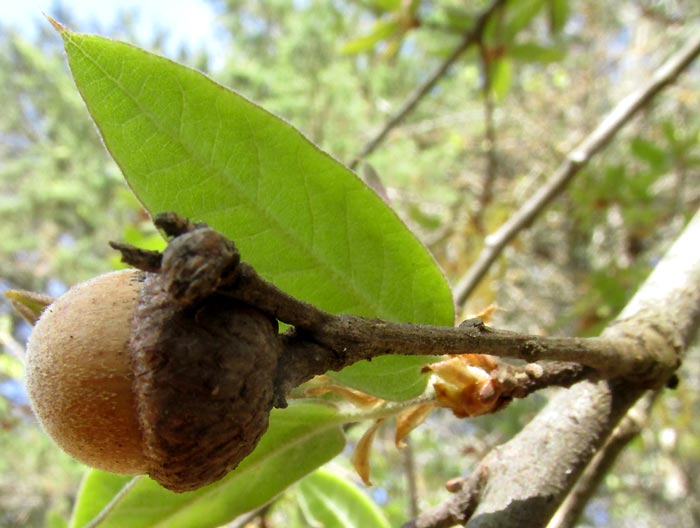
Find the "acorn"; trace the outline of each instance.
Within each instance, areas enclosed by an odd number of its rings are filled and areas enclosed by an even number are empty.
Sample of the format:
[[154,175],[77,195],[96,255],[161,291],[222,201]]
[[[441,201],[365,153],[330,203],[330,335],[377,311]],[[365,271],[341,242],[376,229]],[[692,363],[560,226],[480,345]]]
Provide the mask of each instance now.
[[[123,474],[148,474],[167,489],[178,492],[193,490],[222,478],[252,451],[267,428],[269,414],[275,400],[277,366],[282,349],[276,320],[254,307],[217,294],[218,282],[205,279],[205,291],[199,296],[184,288],[182,276],[192,276],[195,286],[203,276],[213,276],[206,270],[217,258],[211,255],[193,255],[171,243],[162,260],[178,260],[178,282],[166,273],[152,273],[132,269],[108,273],[73,287],[45,310],[35,326],[28,345],[26,365],[27,387],[34,411],[46,432],[70,455],[92,467]],[[225,276],[225,267],[213,272]]]
[[139,474],[148,470],[132,387],[133,379],[128,348],[131,318],[138,303],[138,293],[144,277],[141,272],[126,270],[105,274],[76,286],[51,304],[42,314],[30,337],[26,357],[26,384],[33,410],[47,433],[69,454],[87,465],[116,473]]

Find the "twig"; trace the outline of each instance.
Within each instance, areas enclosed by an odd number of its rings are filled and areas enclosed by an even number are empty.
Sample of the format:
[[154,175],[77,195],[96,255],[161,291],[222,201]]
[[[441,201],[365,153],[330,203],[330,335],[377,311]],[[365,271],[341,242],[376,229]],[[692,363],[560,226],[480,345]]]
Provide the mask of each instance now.
[[402,528],[445,528],[466,522],[471,516],[478,503],[488,477],[486,470],[480,467],[464,481],[460,490],[442,504],[423,513],[414,519],[404,524]]
[[678,52],[670,57],[663,65],[659,67],[648,82],[619,102],[615,107],[579,145],[567,155],[565,159],[548,181],[528,200],[497,231],[486,238],[483,251],[454,289],[455,300],[458,306],[463,304],[485,275],[490,267],[508,244],[520,231],[529,226],[551,201],[563,191],[573,178],[590,160],[594,155],[609,144],[617,132],[634,116],[642,109],[646,107],[660,91],[675,80],[691,63],[700,53],[700,36],[695,36]]
[[285,351],[280,361],[277,404],[284,406],[284,394],[302,382],[331,370],[338,370],[360,361],[391,354],[412,355],[478,354],[521,359],[531,363],[543,360],[576,363],[595,370],[595,376],[610,378],[624,376],[648,388],[663,384],[679,365],[674,348],[665,346],[669,338],[662,327],[650,325],[646,330],[638,328],[642,321],[638,318],[628,325],[621,322],[603,336],[592,338],[535,336],[490,328],[477,318],[465,321],[458,328],[407,323],[397,323],[348,315],[330,314],[310,304],[292,297],[258,275],[252,266],[240,261],[240,256],[232,241],[204,225],[199,225],[172,240],[160,258],[151,252],[144,252],[133,247],[114,244],[122,253],[123,260],[137,267],[146,266],[146,271],[152,271],[154,262],[158,263],[164,286],[174,300],[192,306],[207,295],[226,296],[250,305],[293,327],[290,331],[280,338]]
[[[387,354],[420,355],[469,354],[487,354],[499,357],[516,358],[531,362],[546,360],[577,363],[595,369],[599,376],[608,378],[627,376],[641,384],[662,384],[678,366],[678,360],[672,347],[663,347],[667,337],[661,327],[644,330],[642,320],[636,320],[628,326],[621,324],[615,327],[615,332],[605,336],[589,338],[536,336],[492,329],[478,319],[466,321],[458,328],[381,321],[346,315],[334,316],[308,334],[304,334],[305,339],[331,352],[329,357],[343,366]],[[338,365],[329,363],[324,370],[334,370]]]
[[497,174],[498,164],[496,149],[496,131],[494,117],[495,108],[492,87],[492,78],[491,63],[483,43],[480,47],[481,60],[484,80],[482,89],[485,136],[485,143],[486,169],[484,174],[476,211],[472,214],[473,221],[479,232],[483,232],[483,213],[492,200],[494,186]]
[[523,398],[536,391],[550,387],[568,387],[582,380],[595,378],[595,372],[588,368],[576,363],[572,363],[549,361],[542,361],[521,366],[515,366],[502,362],[493,374],[494,379],[498,382],[502,392],[502,397]]
[[432,89],[437,83],[448,71],[454,62],[468,49],[480,40],[487,23],[491,16],[501,7],[505,4],[507,0],[494,0],[490,6],[476,19],[474,25],[464,35],[460,43],[435,71],[432,75],[416,88],[394,115],[387,121],[380,131],[365,144],[355,158],[349,163],[349,167],[354,170],[360,161],[374,151],[384,140],[390,131],[402,121]]
[[414,451],[410,438],[406,438],[404,441],[404,446],[402,449],[402,457],[404,473],[408,489],[408,505],[410,519],[418,516],[419,512],[418,501],[419,501],[416,474]]

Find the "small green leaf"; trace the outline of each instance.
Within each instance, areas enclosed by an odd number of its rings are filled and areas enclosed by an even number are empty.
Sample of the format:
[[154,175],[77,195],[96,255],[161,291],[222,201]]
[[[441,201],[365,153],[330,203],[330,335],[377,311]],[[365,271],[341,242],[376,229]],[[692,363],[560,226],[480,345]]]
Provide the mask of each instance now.
[[549,3],[550,31],[555,34],[561,32],[565,26],[570,16],[570,11],[569,0],[550,0]]
[[516,60],[525,62],[551,63],[561,61],[565,56],[564,50],[560,48],[552,46],[544,46],[532,42],[512,45],[508,51],[509,56]]
[[507,58],[500,58],[491,64],[491,90],[498,101],[502,100],[508,93],[510,89],[512,80],[512,61]]
[[26,321],[32,325],[36,324],[43,311],[53,302],[53,298],[43,294],[22,290],[9,290],[4,293],[5,297],[9,299],[11,305]]
[[639,159],[647,163],[653,170],[658,171],[665,169],[668,161],[668,156],[665,150],[652,142],[640,137],[637,137],[632,139],[630,147],[633,155]]
[[370,527],[375,528],[389,528],[389,522],[374,502],[370,499],[356,486],[326,469],[320,469],[310,475],[298,484],[298,502],[308,526],[315,527],[360,528]]
[[[61,28],[70,67],[77,85],[106,144],[135,194],[152,214],[172,210],[196,221],[204,221],[235,241],[244,257],[266,278],[290,294],[335,313],[348,313],[397,321],[452,325],[454,321],[452,296],[446,280],[427,251],[385,203],[353,173],[319,149],[287,123],[198,72],[126,44],[99,37],[72,33]],[[334,376],[358,389],[389,399],[403,399],[419,395],[428,379],[419,370],[431,358],[391,356],[372,361],[372,378],[363,375],[369,367],[355,364]]]
[[[240,515],[263,505],[299,479],[336,456],[344,449],[345,440],[341,427],[343,419],[333,408],[320,404],[297,403],[284,410],[273,410],[270,420],[270,427],[254,451],[236,469],[221,480],[196,491],[178,494],[166,490],[148,478],[139,479],[101,524],[101,528],[129,527],[134,528],[158,527],[163,528],[213,528],[223,525]],[[71,528],[82,527],[96,516],[131,478],[92,470],[83,483],[74,511]]]
[[507,3],[505,36],[508,41],[513,41],[519,32],[529,25],[532,20],[541,10],[544,6],[546,0],[519,0],[516,2]]
[[473,13],[462,8],[454,6],[446,6],[444,9],[444,15],[446,23],[450,28],[458,30],[464,30],[472,28],[474,21],[474,17]]
[[394,35],[400,28],[396,19],[389,19],[387,20],[377,20],[368,34],[351,40],[345,43],[341,48],[341,52],[347,54],[353,54],[366,52],[374,48],[380,42]]
[[402,0],[372,0],[370,3],[371,6],[381,11],[386,12],[395,11],[401,7]]

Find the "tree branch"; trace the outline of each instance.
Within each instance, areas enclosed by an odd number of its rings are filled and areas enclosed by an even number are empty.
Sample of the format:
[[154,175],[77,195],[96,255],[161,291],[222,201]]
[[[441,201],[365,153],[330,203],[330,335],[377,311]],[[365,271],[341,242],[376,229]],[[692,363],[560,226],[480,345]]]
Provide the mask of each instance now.
[[445,528],[466,522],[469,518],[478,504],[479,499],[487,479],[487,475],[484,469],[480,468],[467,478],[460,489],[452,497],[442,504],[425,512],[416,518],[404,524],[401,528]]
[[398,110],[385,124],[362,148],[355,158],[349,163],[349,167],[354,170],[360,161],[374,151],[384,140],[390,131],[398,125],[419,103],[448,71],[453,64],[465,51],[480,40],[487,23],[492,15],[505,4],[508,0],[494,0],[491,4],[476,20],[472,28],[465,33],[460,43],[435,71],[419,86],[412,93]]
[[[394,322],[348,315],[331,314],[287,294],[259,276],[253,267],[240,261],[240,255],[232,242],[203,224],[188,224],[170,243],[162,255],[125,245],[112,244],[122,252],[123,261],[147,271],[161,274],[163,287],[175,302],[190,306],[211,295],[224,296],[243,302],[294,328],[279,338],[284,349],[279,367],[277,383],[277,404],[284,407],[284,394],[313,376],[385,355],[485,355],[520,359],[528,362],[547,361],[547,369],[524,370],[518,379],[513,370],[502,369],[503,387],[508,385],[513,392],[542,389],[544,381],[570,383],[586,374],[594,379],[623,377],[646,389],[662,385],[677,368],[679,361],[675,349],[665,344],[674,340],[673,331],[654,319],[645,322],[642,315],[635,316],[630,324],[622,319],[599,337],[589,338],[534,336],[489,328],[478,318],[465,321],[458,328]],[[574,363],[590,369],[552,369],[552,362]],[[639,324],[646,324],[646,331],[638,331]],[[156,222],[160,222],[165,215],[158,215]],[[495,369],[489,365],[488,373]]]
[[498,167],[498,156],[496,150],[496,140],[497,136],[494,117],[495,107],[494,96],[492,86],[492,66],[488,56],[487,50],[482,42],[480,46],[480,52],[483,81],[482,91],[484,126],[485,132],[484,136],[486,164],[476,208],[472,216],[472,221],[480,233],[484,233],[483,220],[483,215],[493,199],[493,190],[497,175]]
[[548,181],[528,200],[496,232],[485,238],[485,246],[478,258],[454,288],[454,294],[457,306],[463,304],[486,274],[489,268],[509,243],[522,230],[529,226],[551,201],[563,191],[573,178],[591,159],[594,155],[609,144],[617,132],[653,100],[653,98],[680,75],[700,53],[700,36],[695,36],[689,40],[685,46],[659,67],[648,82],[622,100],[574,150],[570,152]]
[[648,393],[633,406],[616,427],[601,449],[597,452],[584,471],[574,487],[547,526],[547,528],[574,528],[586,505],[597,489],[601,481],[608,472],[626,446],[640,433],[647,422],[652,405],[660,393],[658,390]]
[[[481,463],[478,470],[488,475],[478,506],[466,526],[473,528],[508,528],[545,526],[575,484],[595,453],[601,448],[619,421],[646,391],[629,382],[619,380],[584,381],[556,394],[544,410],[510,441],[491,452]],[[603,334],[617,333],[621,325],[641,335],[649,331],[656,333],[659,326],[664,328],[657,345],[679,354],[687,348],[696,335],[700,321],[700,256],[696,244],[700,237],[700,212],[698,212],[620,316]],[[464,499],[463,505],[456,505],[452,498],[437,508],[452,511],[462,506],[466,512],[473,509],[473,499]],[[447,524],[415,524],[426,528]]]
[[[465,490],[445,506],[441,523],[469,518],[479,495],[483,495],[468,526],[499,527],[544,525],[620,419],[648,387],[660,388],[676,372],[681,352],[685,350],[700,325],[700,253],[696,250],[700,235],[700,211],[615,322],[598,338],[554,338],[523,335],[489,328],[479,319],[468,320],[458,328],[400,323],[328,313],[284,293],[260,277],[252,267],[242,262],[233,243],[204,224],[191,225],[170,242],[160,259],[132,247],[118,246],[126,262],[158,267],[162,288],[170,294],[173,301],[193,307],[207,296],[227,296],[242,301],[294,327],[279,338],[283,351],[276,374],[275,403],[283,407],[289,390],[316,374],[339,369],[361,360],[388,354],[467,354],[485,376],[466,369],[465,373],[476,376],[465,387],[476,391],[478,412],[492,412],[508,401],[542,387],[545,381],[568,385],[587,374],[585,366],[596,370],[595,375],[612,378],[604,381],[583,381],[555,396],[547,407],[511,441],[490,453],[478,468],[478,487]],[[551,360],[519,367],[493,364],[484,353],[533,361]],[[431,526],[418,519],[416,526]]]

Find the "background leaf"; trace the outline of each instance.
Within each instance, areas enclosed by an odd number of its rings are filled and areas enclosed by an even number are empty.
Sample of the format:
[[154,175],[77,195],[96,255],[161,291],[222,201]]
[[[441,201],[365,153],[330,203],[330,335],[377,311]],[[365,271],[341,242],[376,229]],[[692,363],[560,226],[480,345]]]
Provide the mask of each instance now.
[[528,26],[534,17],[541,11],[545,4],[545,0],[520,0],[509,5],[506,14],[506,33],[511,41],[521,31]]
[[491,64],[491,89],[497,100],[501,101],[509,92],[512,82],[512,61],[508,58],[502,57]]
[[73,528],[79,528],[83,526],[96,516],[133,477],[128,475],[120,475],[97,470],[89,470],[86,474],[81,485],[75,505],[70,525]]
[[[100,526],[104,528],[128,527],[133,528],[157,527],[166,528],[212,528],[227,523],[239,515],[263,505],[301,477],[338,455],[345,446],[345,438],[340,427],[344,419],[332,408],[320,404],[298,403],[283,411],[273,410],[270,420],[270,427],[252,454],[223,479],[196,491],[178,494],[166,490],[148,478],[140,479]],[[94,518],[114,496],[132,477],[92,470],[85,479],[75,507],[71,528],[79,528]]]
[[351,54],[365,52],[370,50],[375,47],[378,43],[390,37],[400,30],[399,21],[392,19],[387,20],[378,20],[373,26],[368,34],[351,40],[345,43],[341,48],[341,52]]
[[298,501],[305,519],[309,526],[315,527],[360,528],[368,527],[379,528],[389,528],[389,522],[375,503],[370,499],[355,485],[335,474],[325,469],[320,469],[310,475],[300,482],[298,488]]
[[509,56],[521,62],[532,62],[549,63],[561,61],[565,56],[565,51],[563,48],[554,46],[545,46],[532,42],[515,44],[510,47],[508,51]]
[[[204,221],[234,240],[246,258],[261,274],[291,294],[331,311],[401,321],[452,325],[454,318],[451,291],[432,257],[381,199],[349,170],[316,147],[294,128],[242,97],[193,70],[128,45],[100,37],[62,32],[73,77],[108,147],[137,196],[151,213],[172,210],[199,221]],[[420,394],[426,381],[419,368],[429,360],[418,357],[382,357],[369,366],[357,364],[337,375],[338,380],[386,399],[404,399]]]
[[566,24],[570,15],[570,11],[569,0],[549,0],[549,6],[550,28],[553,33],[558,33],[562,31]]

